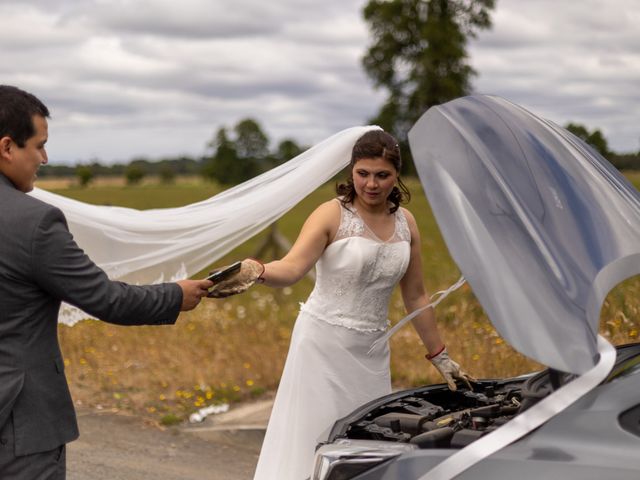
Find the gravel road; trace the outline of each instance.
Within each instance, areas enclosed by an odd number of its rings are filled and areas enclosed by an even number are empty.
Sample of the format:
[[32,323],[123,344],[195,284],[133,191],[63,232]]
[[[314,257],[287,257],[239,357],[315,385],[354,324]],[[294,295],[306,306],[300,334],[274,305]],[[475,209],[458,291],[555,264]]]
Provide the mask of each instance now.
[[148,423],[137,417],[112,412],[81,410],[77,411],[81,437],[67,446],[67,480],[238,480],[251,479],[254,471],[272,402],[267,400],[234,408],[227,413],[205,419],[202,424],[163,428]]

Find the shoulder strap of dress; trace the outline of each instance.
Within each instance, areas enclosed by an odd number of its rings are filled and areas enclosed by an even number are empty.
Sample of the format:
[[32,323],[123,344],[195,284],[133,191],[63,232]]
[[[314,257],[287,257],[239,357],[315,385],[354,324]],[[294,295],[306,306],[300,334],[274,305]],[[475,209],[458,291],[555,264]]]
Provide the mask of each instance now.
[[411,233],[409,229],[408,222],[405,215],[402,207],[400,207],[395,211],[396,221],[396,227],[397,225],[396,231],[397,235],[403,240],[411,241]]
[[356,230],[359,231],[358,226],[354,226],[354,221],[358,222],[357,221],[357,215],[354,211],[343,205],[339,198],[334,199],[339,203],[340,207],[341,214],[340,223],[337,231],[333,241],[352,236],[356,233]]

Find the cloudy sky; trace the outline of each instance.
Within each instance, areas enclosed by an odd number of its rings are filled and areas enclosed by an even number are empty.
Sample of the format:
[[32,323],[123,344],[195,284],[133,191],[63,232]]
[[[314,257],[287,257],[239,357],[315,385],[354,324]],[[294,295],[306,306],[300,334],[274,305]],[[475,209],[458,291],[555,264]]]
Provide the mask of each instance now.
[[[153,159],[183,154],[200,155],[219,126],[231,126],[245,117],[257,118],[274,143],[288,136],[304,144],[313,144],[346,127],[365,123],[381,105],[386,92],[375,90],[359,64],[370,40],[360,14],[366,0],[179,0],[0,0],[0,83],[17,85],[38,95],[51,108],[49,154],[52,164],[73,163],[97,159],[107,163],[143,156]],[[497,0],[493,30],[484,32],[468,46],[472,64],[479,74],[474,81],[475,92],[500,95],[562,125],[573,120],[603,131],[614,151],[637,151],[640,147],[640,6],[639,0]]]

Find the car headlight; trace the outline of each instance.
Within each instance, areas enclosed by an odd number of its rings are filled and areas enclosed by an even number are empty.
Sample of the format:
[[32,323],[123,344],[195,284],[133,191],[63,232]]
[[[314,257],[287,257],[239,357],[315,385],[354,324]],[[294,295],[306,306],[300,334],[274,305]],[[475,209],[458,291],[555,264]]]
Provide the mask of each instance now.
[[315,453],[313,480],[342,480],[349,479],[367,470],[383,463],[402,454],[417,449],[415,445],[403,443],[396,443],[366,440],[358,440],[340,439],[333,443],[321,446]]

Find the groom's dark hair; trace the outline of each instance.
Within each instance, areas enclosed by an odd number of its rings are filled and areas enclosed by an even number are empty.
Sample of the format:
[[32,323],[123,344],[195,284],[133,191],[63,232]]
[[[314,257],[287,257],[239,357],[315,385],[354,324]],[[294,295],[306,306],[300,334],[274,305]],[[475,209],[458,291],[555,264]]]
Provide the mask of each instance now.
[[[349,166],[349,175],[346,183],[341,183],[336,186],[336,191],[340,198],[342,205],[346,207],[354,201],[356,194],[353,182],[353,168],[358,160],[369,158],[382,158],[392,164],[399,176],[402,165],[401,155],[397,140],[390,134],[381,130],[371,130],[362,135],[356,142],[352,150],[351,160]],[[399,207],[401,203],[407,203],[412,196],[398,175],[398,185],[394,186],[387,200],[393,204],[389,213],[394,213]]]
[[49,116],[49,110],[38,98],[33,95],[14,86],[4,85],[0,85],[0,138],[9,136],[21,149],[25,146],[26,141],[35,134],[35,129],[33,123],[33,115],[39,115],[45,118]]

